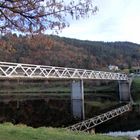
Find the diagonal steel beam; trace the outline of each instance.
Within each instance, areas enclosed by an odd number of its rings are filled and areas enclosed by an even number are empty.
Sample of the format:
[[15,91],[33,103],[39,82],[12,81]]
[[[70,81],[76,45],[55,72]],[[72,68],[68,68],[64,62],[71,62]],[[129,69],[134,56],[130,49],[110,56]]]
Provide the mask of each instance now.
[[74,131],[83,131],[85,132],[91,129],[92,128],[93,128],[98,125],[112,119],[113,118],[114,118],[124,113],[132,110],[132,104],[130,103],[128,104],[127,104],[116,109],[114,109],[112,110],[97,116],[84,121],[78,123],[73,125],[66,128],[67,129]]

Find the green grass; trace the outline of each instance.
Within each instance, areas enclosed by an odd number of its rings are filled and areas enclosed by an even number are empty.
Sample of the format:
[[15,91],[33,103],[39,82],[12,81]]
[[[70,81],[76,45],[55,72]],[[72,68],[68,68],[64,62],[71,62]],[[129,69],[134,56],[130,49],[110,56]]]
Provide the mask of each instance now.
[[135,102],[140,103],[140,77],[138,77],[134,79],[132,83],[132,95]]
[[10,123],[3,123],[5,124],[0,124],[0,140],[128,140],[128,138],[126,137],[115,137],[107,136],[99,134],[95,135],[86,133],[81,133],[71,132],[67,130],[61,129],[51,128],[47,128],[43,127],[37,128],[28,127],[24,125],[14,125]]
[[135,78],[132,84],[133,84],[134,91],[136,92],[140,92],[140,77],[136,77],[138,78]]
[[113,105],[116,105],[118,103],[114,101],[107,101],[103,102],[99,101],[85,101],[88,105],[96,107],[101,107],[99,108],[103,109],[107,108]]
[[[70,93],[71,91],[71,85],[70,81],[69,83],[62,82],[60,81],[55,82],[51,82],[48,84],[45,83],[40,81],[41,82],[36,83],[32,82],[20,82],[12,81],[14,82],[1,83],[0,87],[0,91],[1,93],[6,92],[36,92],[52,92],[50,93],[55,92],[53,93],[62,92],[62,93],[66,92]],[[84,91],[87,92],[91,92],[95,93],[102,92],[114,92],[115,90],[115,86],[114,84],[112,85],[93,86],[90,85],[92,84],[85,84],[84,87]]]

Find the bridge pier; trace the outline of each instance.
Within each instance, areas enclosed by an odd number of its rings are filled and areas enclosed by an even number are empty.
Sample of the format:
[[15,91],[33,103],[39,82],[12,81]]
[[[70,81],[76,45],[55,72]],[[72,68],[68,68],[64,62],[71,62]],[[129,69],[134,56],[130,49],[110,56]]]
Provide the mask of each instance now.
[[127,102],[131,101],[131,96],[130,89],[131,85],[130,81],[119,81],[119,92],[120,102]]
[[72,82],[71,91],[71,104],[73,116],[76,118],[85,119],[84,104],[84,91],[83,80],[77,80],[79,81],[74,81]]

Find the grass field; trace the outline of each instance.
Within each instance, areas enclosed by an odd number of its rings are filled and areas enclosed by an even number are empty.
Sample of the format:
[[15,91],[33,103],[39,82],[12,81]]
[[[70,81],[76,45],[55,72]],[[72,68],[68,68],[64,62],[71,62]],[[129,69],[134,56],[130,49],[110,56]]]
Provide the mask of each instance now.
[[128,140],[128,138],[126,137],[114,137],[102,135],[98,134],[96,135],[85,133],[81,133],[71,132],[67,130],[61,129],[51,128],[47,128],[43,127],[37,128],[28,127],[24,125],[14,125],[10,123],[3,123],[5,124],[0,124],[0,140]]
[[132,84],[133,84],[133,89],[134,87],[135,92],[140,92],[140,77],[136,77],[138,78],[135,78]]
[[132,95],[135,102],[140,103],[140,77],[138,77],[134,79],[132,85]]

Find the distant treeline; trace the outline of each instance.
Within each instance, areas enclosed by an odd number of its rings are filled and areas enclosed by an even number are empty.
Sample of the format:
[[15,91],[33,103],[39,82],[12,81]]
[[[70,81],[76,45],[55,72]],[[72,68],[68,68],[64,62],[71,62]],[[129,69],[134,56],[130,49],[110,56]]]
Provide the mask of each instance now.
[[20,35],[18,36],[15,34],[7,34],[3,36],[1,36],[0,43],[0,61],[4,61],[22,63],[28,63],[48,65],[62,66],[83,68],[92,69],[107,69],[109,64],[119,66],[120,69],[127,68],[131,68],[131,67],[140,65],[140,45],[138,44],[133,43],[129,42],[109,42],[85,41],[74,39],[67,38],[63,38],[58,36],[49,36],[41,34],[39,35],[30,36],[28,35],[24,36]]

